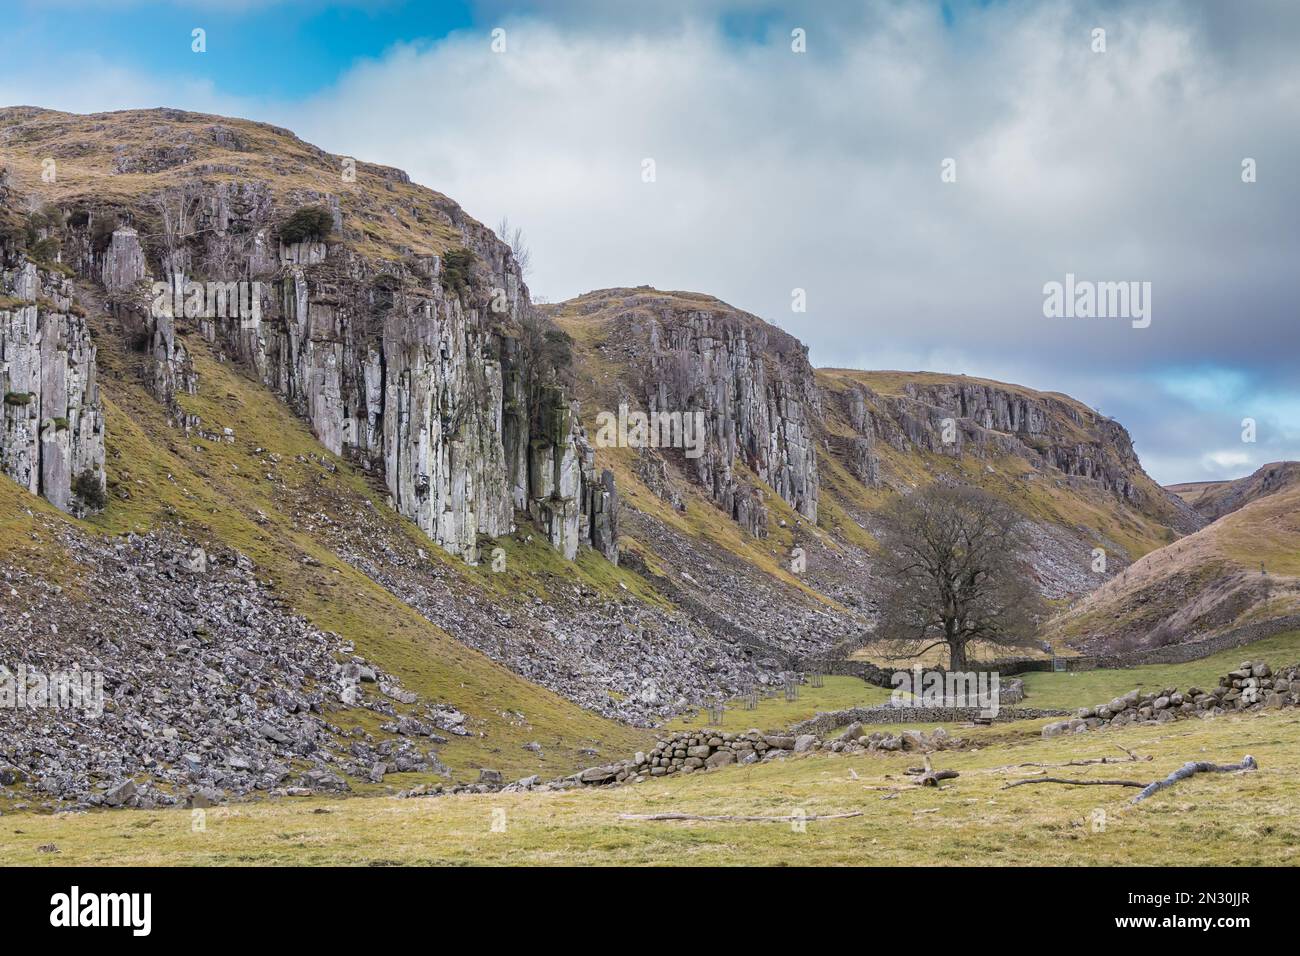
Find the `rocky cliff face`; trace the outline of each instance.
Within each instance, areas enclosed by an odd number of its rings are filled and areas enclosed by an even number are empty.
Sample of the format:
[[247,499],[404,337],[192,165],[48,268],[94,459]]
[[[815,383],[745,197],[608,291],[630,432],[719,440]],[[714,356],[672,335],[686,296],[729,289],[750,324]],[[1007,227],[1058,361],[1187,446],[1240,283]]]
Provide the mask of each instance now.
[[1087,482],[1135,508],[1148,511],[1180,531],[1193,531],[1203,523],[1179,500],[1160,489],[1144,472],[1127,431],[1118,423],[1064,397],[958,376],[936,376],[918,373],[910,380],[892,383],[890,391],[877,391],[866,381],[849,381],[832,394],[855,435],[846,442],[838,440],[852,473],[866,484],[879,487],[889,483],[879,452],[882,443],[903,454],[916,450],[955,457],[966,455],[985,460],[1014,454],[1039,468]]
[[[1076,403],[1055,400],[1041,394],[1030,396],[986,383],[907,384],[905,393],[933,422],[934,416],[956,418],[968,427],[958,430],[958,447],[964,444],[969,434],[978,446],[987,433],[994,433],[993,444],[1001,436],[1012,436],[1024,448],[1034,450],[1045,463],[1067,475],[1090,479],[1123,498],[1134,499],[1139,493],[1133,479],[1141,470],[1127,431],[1116,422],[1082,410]],[[933,445],[933,428],[926,433]]]
[[103,417],[96,380],[95,351],[86,324],[72,298],[71,283],[61,275],[45,271],[16,257],[4,256],[14,264],[4,270],[0,282],[0,414],[0,470],[34,494],[40,494],[65,512],[85,507],[104,493],[104,436]]
[[612,323],[608,340],[616,342],[639,377],[635,393],[618,396],[636,410],[682,416],[703,415],[705,440],[698,456],[683,447],[659,448],[656,453],[678,463],[691,480],[705,488],[711,498],[751,533],[761,536],[766,532],[767,512],[753,477],[764,483],[803,516],[816,522],[819,485],[814,430],[820,399],[805,347],[792,337],[750,315],[707,296],[636,289],[594,292],[564,305],[564,314]]
[[527,512],[542,524],[553,545],[571,559],[582,543],[594,543],[613,561],[617,554],[611,519],[615,499],[594,471],[593,457],[561,386],[530,386],[539,371],[518,332],[532,318],[526,290],[508,248],[482,227],[465,219],[463,239],[478,261],[472,285],[459,293],[443,287],[445,261],[436,255],[382,273],[340,245],[287,265],[282,273],[265,275],[264,305],[257,319],[209,317],[201,323],[202,335],[258,370],[259,376],[311,422],[316,435],[327,447],[383,475],[395,506],[447,551],[475,559],[479,535],[497,537],[513,529],[516,510]]
[[[520,511],[539,522],[553,545],[571,559],[585,542],[617,561],[617,497],[610,476],[601,474],[563,384],[564,370],[531,347],[546,320],[536,314],[511,249],[445,197],[411,184],[404,172],[356,163],[352,180],[340,174],[341,160],[268,126],[215,124],[212,117],[163,110],[114,115],[121,142],[99,159],[84,146],[103,125],[100,118],[9,111],[8,139],[39,141],[56,156],[65,139],[84,164],[100,161],[106,175],[120,178],[111,200],[91,189],[61,198],[60,258],[103,290],[104,299],[149,356],[147,383],[178,424],[189,425],[178,398],[197,389],[185,339],[193,332],[252,370],[310,423],[321,443],[382,477],[396,507],[444,549],[475,561],[480,537],[510,532]],[[306,207],[321,208],[332,221],[329,233],[282,239],[278,232],[291,213]],[[264,164],[246,162],[256,140],[270,151]],[[157,281],[180,292],[158,297]]]

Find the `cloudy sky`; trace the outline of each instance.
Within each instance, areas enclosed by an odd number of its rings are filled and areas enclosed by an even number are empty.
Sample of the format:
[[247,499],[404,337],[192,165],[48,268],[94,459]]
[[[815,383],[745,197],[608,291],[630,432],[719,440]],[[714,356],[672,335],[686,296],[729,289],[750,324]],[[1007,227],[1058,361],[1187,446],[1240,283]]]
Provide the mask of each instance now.
[[[1161,482],[1237,477],[1266,462],[1300,455],[1300,5],[1289,1],[832,2],[551,0],[547,3],[221,0],[145,4],[127,0],[19,2],[7,16],[0,101],[85,112],[161,105],[232,114],[281,124],[329,150],[404,168],[490,224],[507,214],[530,238],[534,297],[554,302],[599,287],[640,284],[708,292],[783,326],[809,344],[815,365],[958,371],[1071,394],[1128,425],[1146,468]],[[1045,316],[1044,284],[1077,281],[1150,283],[1150,319]],[[194,29],[205,30],[206,53],[192,51]],[[1256,442],[1243,441],[1243,419],[1254,419]],[[793,309],[795,290],[805,290],[806,312]]]

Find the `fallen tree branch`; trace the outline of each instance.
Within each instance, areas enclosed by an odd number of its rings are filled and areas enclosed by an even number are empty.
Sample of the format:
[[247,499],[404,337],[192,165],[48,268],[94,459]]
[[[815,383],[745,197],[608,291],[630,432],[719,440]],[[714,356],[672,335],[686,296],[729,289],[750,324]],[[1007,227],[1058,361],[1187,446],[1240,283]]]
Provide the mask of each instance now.
[[862,810],[842,813],[799,816],[795,815],[777,816],[721,815],[698,815],[672,812],[655,814],[621,814],[619,819],[626,820],[657,821],[720,821],[765,822],[816,821],[818,820],[838,819],[862,816]]
[[1040,768],[1049,768],[1106,764],[1114,764],[1130,762],[1149,761],[1154,759],[1150,756],[1141,757],[1121,745],[1116,745],[1127,754],[1127,759],[1122,759],[1115,757],[1100,757],[1071,760],[1063,764],[1052,764],[1032,762],[1015,765],[1014,769],[1029,767]]
[[919,786],[927,786],[938,787],[940,780],[957,778],[960,772],[953,770],[943,770],[927,772],[915,781]]
[[1104,785],[1140,788],[1141,792],[1133,798],[1132,802],[1136,803],[1182,780],[1201,772],[1240,772],[1259,769],[1257,763],[1252,756],[1247,755],[1240,764],[1218,765],[1206,762],[1189,762],[1162,780],[1146,783],[1128,780],[1100,780],[1072,779],[1052,777],[1037,777],[1005,783],[1001,790],[1024,785],[1049,783],[1074,786]]
[[1132,802],[1137,803],[1174,784],[1198,773],[1209,772],[1239,772],[1259,769],[1254,757],[1247,755],[1239,764],[1219,765],[1207,762],[1188,762],[1165,778],[1147,785],[1140,793],[1133,798]]
[[1035,777],[1006,783],[1001,789],[1007,789],[1024,785],[1049,783],[1076,786],[1099,785],[1109,785],[1139,788],[1143,788],[1149,785],[1142,782],[1123,780],[1099,780],[1073,779],[1050,777]]

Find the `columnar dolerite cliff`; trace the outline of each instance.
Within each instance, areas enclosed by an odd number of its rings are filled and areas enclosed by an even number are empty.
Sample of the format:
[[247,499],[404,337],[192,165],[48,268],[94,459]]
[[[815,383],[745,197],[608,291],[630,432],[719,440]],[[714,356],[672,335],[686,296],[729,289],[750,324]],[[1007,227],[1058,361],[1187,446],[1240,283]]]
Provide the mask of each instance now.
[[[545,339],[547,320],[536,313],[510,247],[446,198],[410,183],[404,172],[356,163],[354,179],[340,174],[346,163],[279,130],[250,123],[233,128],[196,114],[151,111],[117,116],[114,129],[128,133],[110,154],[115,190],[84,188],[58,202],[60,261],[101,286],[110,305],[152,358],[148,374],[154,395],[185,421],[176,397],[196,390],[184,339],[193,330],[248,367],[307,419],[324,445],[382,475],[396,508],[445,549],[474,559],[480,535],[499,536],[513,529],[516,509],[533,515],[556,548],[572,559],[585,541],[616,561],[616,499],[611,478],[600,474],[563,386],[564,368],[532,345]],[[95,119],[34,111],[7,127],[6,134],[53,153],[75,146],[84,158]],[[322,210],[327,221],[309,235],[281,235],[285,221],[303,209]],[[241,162],[257,138],[274,141],[272,168]],[[132,141],[136,117],[142,136]]]
[[638,393],[618,397],[650,413],[703,414],[707,442],[698,456],[686,455],[683,449],[664,449],[715,501],[753,534],[763,534],[767,518],[760,491],[744,470],[768,486],[806,518],[816,522],[819,483],[813,427],[819,408],[819,395],[805,346],[779,329],[708,296],[660,292],[646,288],[605,290],[564,303],[564,315],[612,322],[617,330],[610,335],[640,375]]
[[96,383],[95,350],[83,318],[75,311],[69,279],[44,271],[28,261],[4,270],[0,283],[0,397],[0,470],[24,487],[68,511],[100,496],[104,487],[104,449],[103,416]]
[[[1020,394],[1004,387],[975,382],[937,384],[909,383],[905,390],[908,397],[923,406],[971,423],[984,433],[1012,435],[1042,456],[1045,463],[1068,475],[1091,479],[1123,498],[1135,498],[1139,493],[1133,477],[1142,471],[1127,431],[1117,423],[1096,414],[1071,401],[1054,399],[1050,396]],[[969,429],[957,432],[960,443],[968,430],[978,439],[984,435]]]
[[841,453],[853,475],[870,486],[887,486],[894,482],[882,461],[882,444],[903,456],[918,451],[958,458],[967,455],[984,461],[1009,456],[1024,460],[1045,474],[1060,476],[1106,492],[1125,505],[1181,532],[1193,531],[1203,523],[1183,502],[1157,485],[1144,472],[1125,427],[1068,397],[962,376],[942,376],[929,373],[864,373],[847,370],[824,370],[822,387],[854,434],[849,438],[832,434],[827,440]]

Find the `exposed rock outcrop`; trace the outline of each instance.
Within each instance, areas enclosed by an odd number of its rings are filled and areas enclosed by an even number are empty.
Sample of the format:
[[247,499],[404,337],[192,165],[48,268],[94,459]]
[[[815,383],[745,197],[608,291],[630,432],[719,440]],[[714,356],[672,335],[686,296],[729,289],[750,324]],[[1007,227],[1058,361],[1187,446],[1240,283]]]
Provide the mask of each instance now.
[[4,270],[0,288],[0,426],[0,470],[33,493],[41,496],[68,512],[91,504],[104,492],[104,425],[96,378],[95,351],[86,324],[72,298],[71,283],[61,275],[38,269],[33,263],[17,258],[13,267]]
[[110,293],[117,293],[133,288],[146,274],[145,256],[136,230],[128,226],[114,230],[107,248],[104,253],[100,275],[104,288]]
[[[532,516],[556,548],[572,559],[584,542],[617,561],[617,500],[611,477],[600,474],[565,385],[564,356],[544,354],[550,323],[535,312],[511,248],[445,197],[413,184],[398,170],[361,163],[341,178],[342,159],[299,141],[284,130],[170,110],[113,113],[112,123],[141,133],[99,153],[80,148],[80,161],[110,178],[151,174],[112,191],[96,187],[62,201],[57,209],[63,262],[102,287],[104,301],[149,359],[145,381],[176,423],[191,428],[178,399],[198,388],[186,336],[197,333],[223,353],[245,364],[307,420],[323,445],[382,476],[395,507],[447,551],[476,560],[479,536],[496,537],[513,530],[518,512]],[[11,109],[5,113],[5,138],[40,139],[51,150],[78,147],[104,118]],[[326,213],[317,233],[279,236],[285,222],[300,210]],[[183,310],[149,288],[160,281],[185,292]],[[256,150],[261,160],[250,166],[230,156]],[[235,296],[241,308],[213,307]]]
[[930,381],[922,380],[904,383],[900,394],[882,394],[859,382],[852,385],[840,394],[847,418],[859,436],[849,445],[849,469],[866,484],[881,484],[880,464],[874,448],[881,440],[904,454],[915,447],[931,453],[959,456],[966,454],[987,459],[1012,453],[1069,477],[1084,479],[1134,505],[1160,508],[1181,530],[1194,531],[1202,522],[1174,496],[1166,494],[1145,476],[1127,431],[1118,423],[1062,397],[971,379]]
[[819,485],[814,427],[820,399],[805,346],[779,329],[708,296],[641,289],[603,290],[564,304],[564,313],[613,322],[610,340],[629,356],[628,366],[640,370],[639,395],[623,396],[650,414],[703,415],[705,441],[699,454],[687,454],[684,441],[672,447],[658,446],[659,454],[673,461],[719,505],[751,533],[762,537],[768,523],[760,489],[746,476],[751,473],[805,517],[816,522]]

